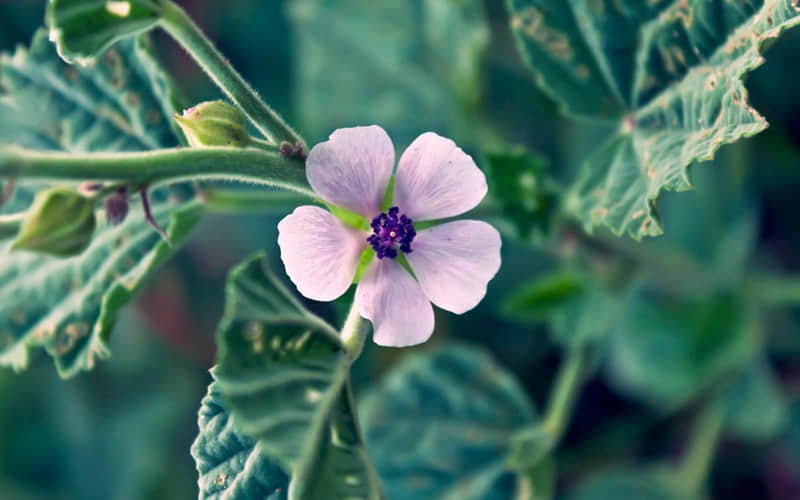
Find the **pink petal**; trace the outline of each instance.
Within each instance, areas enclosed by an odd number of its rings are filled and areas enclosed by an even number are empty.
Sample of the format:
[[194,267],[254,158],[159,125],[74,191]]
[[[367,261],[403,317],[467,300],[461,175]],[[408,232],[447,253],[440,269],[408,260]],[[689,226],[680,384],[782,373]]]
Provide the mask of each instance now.
[[500,249],[501,241],[498,231],[485,222],[469,220],[460,220],[439,225],[419,232],[411,244],[412,252],[405,255],[408,261],[426,295],[435,305],[457,314],[461,314],[475,307],[485,296],[488,282],[493,278],[499,269],[501,261]]
[[380,212],[381,204],[393,170],[395,154],[391,139],[381,127],[375,126],[338,129],[331,134],[328,141],[320,143],[313,147],[306,161],[306,171],[309,182],[315,192],[328,203],[351,210],[371,219]]
[[360,256],[366,245],[366,235],[345,225],[329,212],[317,206],[300,206],[278,224],[279,235],[278,242],[286,272],[301,294],[310,299],[321,301],[331,301],[343,294],[352,283]]
[[420,135],[401,156],[396,175],[395,190],[393,205],[399,206],[400,212],[415,220],[429,220],[450,217],[461,214],[475,207],[487,193],[487,185],[485,177],[471,157],[458,148],[454,142],[431,132]]
[[355,301],[361,316],[372,321],[374,329],[373,340],[378,344],[384,346],[401,347],[419,344],[426,341],[433,333],[434,325],[433,309],[419,285],[407,271],[392,258],[375,259],[359,283],[356,292]]

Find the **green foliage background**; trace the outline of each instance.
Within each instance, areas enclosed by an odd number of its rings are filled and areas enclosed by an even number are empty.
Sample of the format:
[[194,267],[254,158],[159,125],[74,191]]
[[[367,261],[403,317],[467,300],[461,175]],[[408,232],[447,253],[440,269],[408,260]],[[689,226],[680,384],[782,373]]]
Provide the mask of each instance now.
[[[800,171],[800,81],[791,76],[800,55],[800,31],[787,31],[766,51],[766,62],[745,80],[751,104],[771,125],[764,133],[722,148],[713,161],[689,168],[694,191],[661,194],[649,228],[661,227],[664,235],[638,243],[616,237],[600,226],[588,241],[579,227],[553,217],[556,186],[591,167],[598,157],[633,153],[611,137],[618,131],[607,123],[561,115],[562,108],[593,118],[643,113],[639,102],[602,106],[604,96],[537,83],[517,48],[505,2],[453,0],[387,1],[365,10],[360,1],[197,0],[180,2],[256,89],[314,144],[338,127],[378,122],[392,135],[398,151],[426,129],[450,136],[476,157],[489,175],[493,201],[488,217],[504,230],[503,266],[480,307],[463,317],[438,313],[436,336],[425,346],[398,351],[368,346],[354,367],[352,384],[362,415],[367,449],[390,498],[510,498],[517,484],[504,459],[516,429],[531,426],[515,443],[514,465],[534,477],[548,477],[548,466],[558,471],[557,495],[566,498],[689,498],[667,465],[679,462],[703,404],[719,392],[724,430],[710,473],[709,498],[800,498],[800,279],[800,225],[797,218]],[[114,356],[72,379],[61,382],[48,358],[36,352],[26,373],[0,372],[0,491],[3,499],[183,499],[197,496],[197,474],[189,450],[198,432],[197,410],[212,378],[207,374],[215,356],[214,333],[223,311],[225,277],[229,269],[255,250],[265,249],[271,269],[282,270],[275,242],[278,215],[206,215],[179,253],[152,278],[118,320],[108,347]],[[594,346],[587,362],[591,367],[561,445],[545,463],[531,459],[539,453],[549,456],[551,435],[536,426],[564,354],[588,342]],[[11,52],[17,44],[27,45],[42,22],[45,1],[5,0],[0,5],[0,51]],[[192,103],[219,96],[198,68],[163,35],[155,35],[158,56]],[[200,414],[203,430],[227,425],[214,391],[225,388],[227,370],[237,371],[236,324],[231,321],[227,356]],[[636,236],[643,233],[589,206],[567,207],[577,214]],[[264,436],[253,426],[255,438],[226,434],[218,445],[250,454]],[[338,324],[347,299],[329,306],[309,303],[311,311]],[[258,471],[281,488],[287,479],[271,464],[260,463]],[[256,495],[266,485],[239,475],[237,486]],[[219,475],[201,477],[201,490],[213,495]],[[620,87],[630,86],[629,69],[615,68]],[[663,154],[674,177],[685,161]],[[653,216],[645,196],[629,202]],[[82,363],[58,366],[64,374],[82,371]],[[533,187],[509,172],[528,174],[539,182]],[[519,0],[509,3],[519,9],[542,2]],[[580,193],[594,188],[591,176],[576,189]],[[334,402],[338,412],[349,413],[347,400]],[[212,466],[226,457],[203,456]],[[563,231],[553,237],[547,230],[555,224]],[[533,47],[532,62],[545,64]],[[426,484],[433,469],[441,480]],[[194,455],[202,455],[202,435]]]

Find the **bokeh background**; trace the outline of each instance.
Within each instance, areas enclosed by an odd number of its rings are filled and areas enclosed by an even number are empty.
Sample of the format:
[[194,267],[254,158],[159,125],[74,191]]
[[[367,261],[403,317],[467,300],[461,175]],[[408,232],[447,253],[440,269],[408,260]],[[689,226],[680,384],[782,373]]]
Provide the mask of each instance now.
[[[369,16],[358,14],[357,2],[253,0],[182,0],[182,5],[262,95],[314,144],[338,127],[378,122],[388,130],[399,150],[426,129],[450,136],[477,157],[486,146],[522,145],[545,159],[555,179],[571,179],[580,159],[597,146],[605,131],[559,116],[554,103],[535,87],[515,48],[502,1],[487,0],[455,26],[422,11],[418,1],[388,1]],[[229,268],[254,250],[266,249],[277,269],[276,224],[282,215],[208,215],[188,243],[151,281],[121,317],[111,343],[113,357],[92,372],[61,382],[50,360],[40,354],[26,373],[0,372],[0,499],[195,499],[196,473],[188,450],[197,430],[196,412],[210,378],[207,372],[214,360],[214,329],[222,313],[224,279]],[[800,81],[795,75],[800,53],[800,28],[784,34],[766,54],[767,62],[746,80],[753,104],[772,124],[763,134],[722,149],[716,161],[691,168],[697,191],[664,194],[659,205],[666,236],[641,244],[619,239],[611,251],[634,256],[619,272],[634,275],[646,268],[648,282],[670,281],[670,287],[702,293],[694,268],[723,283],[735,265],[790,280],[800,269]],[[800,333],[800,280],[793,294],[786,291],[759,315],[755,329],[778,396],[779,430],[762,439],[724,437],[711,470],[711,495],[720,499],[800,499]],[[682,453],[693,407],[664,412],[657,403],[660,387],[620,383],[613,354],[584,387],[563,446],[559,449],[560,490],[566,490],[592,472],[615,463],[641,463]],[[547,325],[508,319],[503,306],[511,291],[562,266],[562,254],[543,251],[529,241],[504,240],[503,266],[481,307],[462,317],[437,312],[437,329],[432,345],[455,339],[487,347],[498,362],[514,374],[541,407],[563,354]],[[45,0],[0,0],[0,51],[27,43],[43,18]],[[157,34],[161,58],[187,97],[187,104],[219,96],[199,69],[167,37]],[[399,360],[427,347],[391,351],[370,346],[356,367],[356,393],[361,393]],[[668,316],[634,317],[637,299],[626,299],[625,329],[632,337],[646,336],[659,320],[668,337],[672,323],[690,314],[677,304]],[[705,382],[689,358],[679,381],[671,385],[676,400]],[[719,336],[733,310],[723,307],[700,331]],[[336,322],[339,304],[312,307]],[[662,265],[664,255],[687,266]],[[656,366],[664,352],[656,348],[650,353]],[[750,286],[746,280],[735,282],[739,290]],[[607,349],[626,338],[619,333]]]

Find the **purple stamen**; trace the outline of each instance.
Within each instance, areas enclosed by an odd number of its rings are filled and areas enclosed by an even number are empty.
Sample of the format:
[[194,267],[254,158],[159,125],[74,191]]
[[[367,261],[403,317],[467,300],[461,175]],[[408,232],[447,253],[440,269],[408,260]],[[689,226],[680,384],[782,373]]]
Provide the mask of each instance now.
[[379,259],[386,257],[393,259],[397,257],[397,245],[402,252],[407,253],[412,253],[411,244],[416,234],[412,220],[408,218],[405,214],[399,215],[399,207],[391,207],[387,213],[382,213],[375,217],[370,224],[373,230],[374,234],[368,237],[367,240],[376,252]]

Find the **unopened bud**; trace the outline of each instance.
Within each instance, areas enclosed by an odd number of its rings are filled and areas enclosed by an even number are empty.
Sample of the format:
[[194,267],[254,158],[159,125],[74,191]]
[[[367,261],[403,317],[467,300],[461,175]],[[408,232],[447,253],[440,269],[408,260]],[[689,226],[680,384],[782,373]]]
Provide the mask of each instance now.
[[129,208],[126,191],[122,189],[105,198],[104,205],[108,222],[113,225],[118,225],[124,221],[128,213]]
[[183,131],[187,140],[192,147],[206,147],[221,146],[244,147],[251,141],[246,130],[244,118],[237,109],[223,101],[211,101],[202,103],[184,111],[182,115],[175,115],[176,120]]
[[22,249],[64,257],[80,254],[90,244],[96,225],[93,199],[66,188],[51,188],[38,193],[27,213],[19,233],[12,246],[13,250]]

